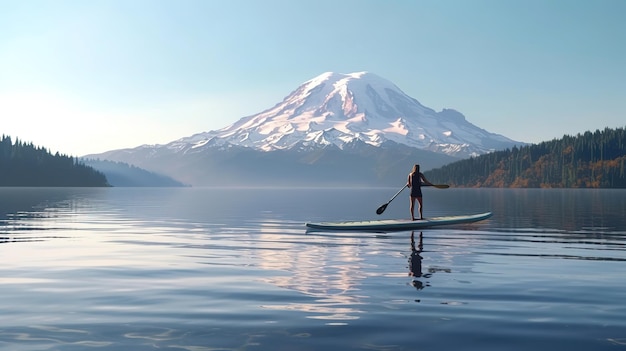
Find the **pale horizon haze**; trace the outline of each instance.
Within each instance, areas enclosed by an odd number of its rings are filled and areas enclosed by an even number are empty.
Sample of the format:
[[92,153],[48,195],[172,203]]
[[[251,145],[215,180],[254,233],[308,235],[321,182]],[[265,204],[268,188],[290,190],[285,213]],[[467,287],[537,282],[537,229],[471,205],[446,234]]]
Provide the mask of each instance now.
[[325,72],[351,73],[365,70],[389,80],[420,103],[437,111],[449,107],[463,113],[468,121],[484,129],[519,141],[535,143],[598,129],[626,127],[626,1],[516,0],[378,0],[261,1],[161,0],[0,0],[0,133],[61,153],[77,156],[149,144],[163,144],[201,132],[223,128],[245,116],[256,114],[276,104],[301,84]]

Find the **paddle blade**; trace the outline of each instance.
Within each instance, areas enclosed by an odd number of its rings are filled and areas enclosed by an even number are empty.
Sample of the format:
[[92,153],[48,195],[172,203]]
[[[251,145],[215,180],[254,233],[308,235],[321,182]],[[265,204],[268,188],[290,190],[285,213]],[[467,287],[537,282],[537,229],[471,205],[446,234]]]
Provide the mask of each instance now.
[[377,214],[379,215],[383,213],[387,207],[388,205],[388,203],[385,204],[380,206],[376,211]]
[[445,189],[449,188],[449,185],[445,184],[436,184],[434,185],[433,186],[440,189]]

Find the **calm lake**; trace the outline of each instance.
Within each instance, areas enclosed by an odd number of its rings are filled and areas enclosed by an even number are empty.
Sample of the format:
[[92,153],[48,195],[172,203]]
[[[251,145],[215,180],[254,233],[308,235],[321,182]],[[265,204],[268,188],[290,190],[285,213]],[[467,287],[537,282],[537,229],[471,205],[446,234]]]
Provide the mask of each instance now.
[[57,188],[0,188],[0,350],[383,350],[626,350],[626,190],[520,189],[424,189],[425,217],[494,212],[487,221],[436,229],[382,233],[354,232],[307,232],[304,222],[396,218],[409,218],[407,189],[394,200],[380,217],[374,211],[400,188],[369,189]]

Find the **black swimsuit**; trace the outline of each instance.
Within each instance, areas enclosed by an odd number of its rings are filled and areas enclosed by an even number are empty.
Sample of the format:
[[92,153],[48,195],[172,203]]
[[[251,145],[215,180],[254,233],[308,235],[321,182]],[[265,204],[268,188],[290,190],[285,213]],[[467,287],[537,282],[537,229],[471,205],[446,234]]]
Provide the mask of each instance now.
[[411,197],[422,197],[421,186],[421,173],[415,173],[411,175]]

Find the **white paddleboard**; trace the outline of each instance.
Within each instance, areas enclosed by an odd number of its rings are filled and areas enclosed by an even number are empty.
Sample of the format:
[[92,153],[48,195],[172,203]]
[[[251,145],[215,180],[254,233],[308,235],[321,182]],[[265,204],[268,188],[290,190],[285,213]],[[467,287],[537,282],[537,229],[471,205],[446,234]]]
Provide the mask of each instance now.
[[422,220],[398,219],[375,220],[357,221],[323,222],[315,223],[306,223],[307,228],[326,230],[353,230],[376,231],[388,231],[409,230],[433,227],[435,226],[450,225],[475,222],[487,219],[493,214],[490,212],[470,215],[444,216],[440,217],[426,218]]

